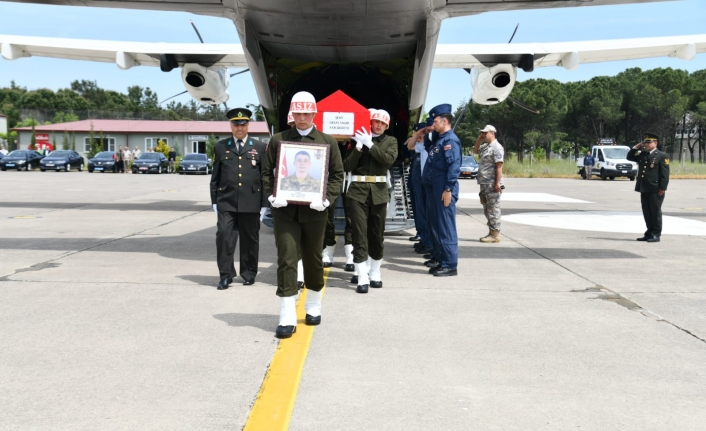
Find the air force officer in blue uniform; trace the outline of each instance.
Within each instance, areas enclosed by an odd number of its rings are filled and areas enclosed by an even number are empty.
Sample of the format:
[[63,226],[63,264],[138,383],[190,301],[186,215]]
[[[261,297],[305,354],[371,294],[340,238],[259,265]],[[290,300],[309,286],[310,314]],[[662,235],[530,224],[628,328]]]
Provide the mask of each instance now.
[[461,142],[452,130],[453,117],[451,113],[451,105],[445,104],[434,107],[430,112],[430,116],[433,120],[432,128],[438,133],[438,138],[431,148],[425,169],[430,169],[428,180],[431,184],[431,193],[424,197],[433,204],[433,214],[426,217],[434,227],[434,256],[438,261],[438,266],[432,268],[430,272],[435,276],[456,276],[458,259],[458,238],[456,226],[456,203],[458,199],[459,191],[458,179],[460,174],[461,154]]

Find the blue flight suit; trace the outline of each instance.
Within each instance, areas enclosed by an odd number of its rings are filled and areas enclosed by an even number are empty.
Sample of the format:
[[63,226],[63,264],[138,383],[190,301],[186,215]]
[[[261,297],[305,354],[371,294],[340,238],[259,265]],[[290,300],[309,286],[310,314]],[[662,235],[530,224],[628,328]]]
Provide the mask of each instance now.
[[433,257],[438,260],[441,252],[437,247],[437,241],[434,239],[438,236],[437,231],[437,226],[436,207],[432,199],[427,198],[433,196],[433,187],[432,170],[431,166],[434,152],[435,144],[438,138],[438,132],[432,132],[430,138],[428,133],[424,138],[425,149],[428,154],[422,174],[422,195],[420,200],[423,204],[424,217],[427,233],[427,246],[431,247]]
[[[460,141],[453,131],[450,130],[440,135],[429,155],[430,165],[431,195],[428,200],[432,202],[434,207],[434,217],[436,228],[434,237],[436,257],[442,268],[457,269],[458,259],[458,238],[456,224],[456,205],[459,195],[459,187],[458,180],[460,173],[461,157],[461,145]],[[450,188],[452,196],[449,206],[445,207],[441,199],[443,192]]]

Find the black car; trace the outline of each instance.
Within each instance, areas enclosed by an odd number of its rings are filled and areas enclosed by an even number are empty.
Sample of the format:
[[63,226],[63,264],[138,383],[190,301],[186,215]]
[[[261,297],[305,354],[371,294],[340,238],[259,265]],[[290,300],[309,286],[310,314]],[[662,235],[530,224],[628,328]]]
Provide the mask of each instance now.
[[88,169],[89,173],[96,172],[111,172],[116,173],[118,169],[117,168],[115,160],[114,161],[115,152],[111,151],[104,151],[97,154],[92,158],[88,160]]
[[0,160],[0,170],[5,171],[8,169],[27,170],[32,170],[32,169],[40,166],[40,162],[44,156],[37,151],[29,150],[15,150]]
[[155,173],[160,174],[167,171],[168,165],[168,159],[163,153],[157,152],[152,152],[148,153],[142,153],[140,157],[137,160],[133,161],[132,168],[132,173]]
[[462,156],[462,159],[460,169],[460,178],[467,177],[472,179],[476,178],[479,166],[477,162],[473,156]]
[[179,174],[196,174],[196,173],[208,175],[212,169],[212,161],[204,154],[193,153],[184,156],[179,165]]
[[63,170],[67,172],[75,168],[79,171],[83,171],[84,162],[83,157],[76,152],[71,150],[56,150],[44,157],[40,162],[40,171],[53,170],[57,170],[55,171]]

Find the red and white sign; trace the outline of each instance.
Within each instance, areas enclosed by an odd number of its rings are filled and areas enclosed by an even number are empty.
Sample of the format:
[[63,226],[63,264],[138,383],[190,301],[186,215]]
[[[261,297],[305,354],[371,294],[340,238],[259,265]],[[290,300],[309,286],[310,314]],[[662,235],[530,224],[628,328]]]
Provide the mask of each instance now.
[[317,107],[315,103],[311,102],[291,102],[290,107],[290,112],[315,112],[317,111]]
[[370,111],[342,91],[339,90],[316,103],[320,114],[315,116],[313,121],[318,130],[336,137],[345,139],[354,135],[354,133],[362,128],[370,129]]
[[49,134],[41,134],[37,133],[39,134],[35,134],[36,146],[35,150],[44,150],[53,151],[53,146],[50,141]]

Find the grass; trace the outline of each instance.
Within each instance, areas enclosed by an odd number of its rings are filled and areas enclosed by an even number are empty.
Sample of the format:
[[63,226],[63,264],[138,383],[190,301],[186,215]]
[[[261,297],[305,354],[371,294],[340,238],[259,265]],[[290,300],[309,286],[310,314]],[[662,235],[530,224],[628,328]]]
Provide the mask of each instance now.
[[[534,161],[531,167],[528,160],[523,163],[519,163],[516,158],[512,158],[505,161],[503,168],[504,177],[512,178],[580,178],[575,160],[568,160]],[[670,165],[670,179],[706,179],[706,164],[698,163],[686,162],[683,169],[680,162],[672,162]]]

